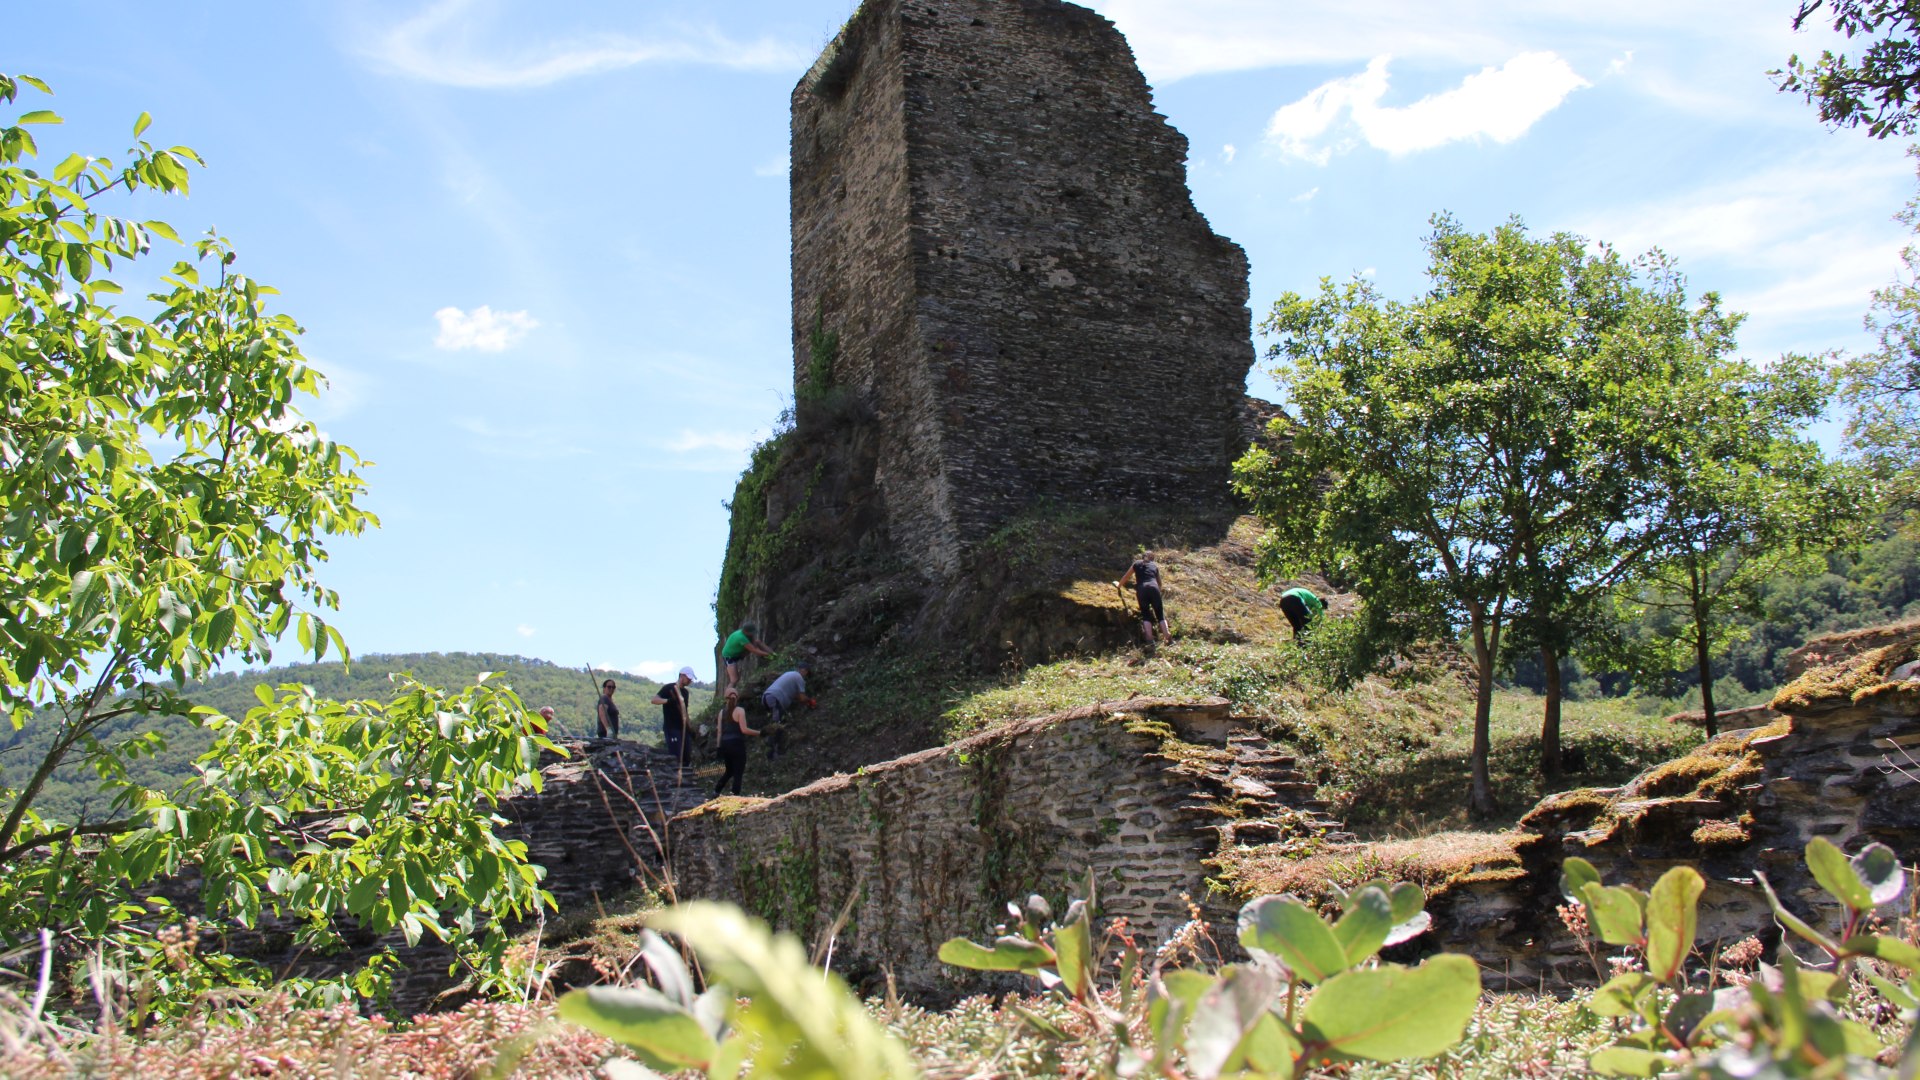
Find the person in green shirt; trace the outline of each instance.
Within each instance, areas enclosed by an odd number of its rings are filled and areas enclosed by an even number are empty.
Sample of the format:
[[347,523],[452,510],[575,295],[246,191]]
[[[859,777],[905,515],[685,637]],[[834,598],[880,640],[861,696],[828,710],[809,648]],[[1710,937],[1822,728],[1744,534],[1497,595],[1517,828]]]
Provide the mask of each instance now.
[[724,640],[721,653],[727,677],[726,689],[740,686],[745,660],[749,654],[765,658],[772,653],[757,642],[757,625],[752,622],[745,622]]
[[1324,601],[1311,590],[1303,587],[1296,587],[1284,591],[1279,598],[1280,608],[1292,627],[1295,641],[1303,637],[1311,621],[1321,616],[1325,608]]

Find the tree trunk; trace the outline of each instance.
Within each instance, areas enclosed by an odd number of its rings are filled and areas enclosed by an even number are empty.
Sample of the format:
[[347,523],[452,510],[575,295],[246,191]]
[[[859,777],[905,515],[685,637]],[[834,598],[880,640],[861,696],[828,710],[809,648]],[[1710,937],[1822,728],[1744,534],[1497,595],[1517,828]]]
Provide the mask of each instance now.
[[1495,657],[1483,616],[1476,612],[1472,618],[1472,632],[1475,654],[1477,685],[1471,756],[1469,813],[1478,821],[1492,816],[1496,810],[1490,783],[1490,723]]
[[1717,735],[1717,721],[1713,697],[1712,666],[1705,628],[1696,623],[1696,656],[1700,681],[1705,733],[1709,739]]
[[1541,737],[1542,770],[1546,778],[1557,779],[1563,772],[1561,737],[1563,689],[1559,654],[1552,645],[1543,645],[1540,650],[1545,676],[1545,701]]

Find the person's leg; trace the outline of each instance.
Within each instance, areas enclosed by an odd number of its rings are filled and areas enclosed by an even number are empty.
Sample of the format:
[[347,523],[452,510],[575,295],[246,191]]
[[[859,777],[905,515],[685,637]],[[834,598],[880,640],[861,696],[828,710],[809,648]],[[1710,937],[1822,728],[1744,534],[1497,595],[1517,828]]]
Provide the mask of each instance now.
[[[1170,641],[1170,633],[1165,613],[1163,596],[1158,589],[1153,589],[1149,595],[1152,617],[1157,624],[1162,641]],[[1146,609],[1143,605],[1143,618],[1147,617]]]
[[769,724],[780,726],[767,735],[768,757],[769,762],[776,760],[784,748],[785,733],[783,724],[784,714],[779,700],[767,694],[762,700],[770,715]]
[[747,755],[746,743],[744,741],[733,744],[728,760],[728,769],[732,784],[732,794],[739,796],[741,792]]

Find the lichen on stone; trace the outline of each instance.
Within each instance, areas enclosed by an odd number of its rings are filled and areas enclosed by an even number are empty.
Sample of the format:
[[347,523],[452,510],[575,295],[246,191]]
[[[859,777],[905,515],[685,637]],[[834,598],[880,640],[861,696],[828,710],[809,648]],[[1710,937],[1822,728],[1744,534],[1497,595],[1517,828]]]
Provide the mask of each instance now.
[[1805,673],[1776,694],[1771,703],[1774,709],[1791,714],[1818,712],[1857,703],[1880,688],[1889,685],[1889,676],[1893,669],[1915,658],[1915,640],[1910,638]]

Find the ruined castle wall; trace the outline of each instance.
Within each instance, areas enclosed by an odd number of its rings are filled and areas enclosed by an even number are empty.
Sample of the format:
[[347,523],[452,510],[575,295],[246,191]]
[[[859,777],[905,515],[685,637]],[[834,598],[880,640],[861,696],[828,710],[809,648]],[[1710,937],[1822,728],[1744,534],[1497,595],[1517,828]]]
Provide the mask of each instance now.
[[[1259,740],[1230,734],[1224,700],[1199,703],[1137,701],[1095,706],[1015,724],[956,743],[815,783],[770,801],[729,800],[675,819],[673,867],[680,897],[732,899],[811,943],[823,936],[850,895],[859,896],[851,921],[837,939],[835,969],[861,983],[889,970],[904,994],[941,999],[980,981],[937,962],[938,947],[953,935],[981,938],[1006,917],[1004,903],[1037,891],[1059,905],[1088,870],[1094,871],[1104,916],[1125,916],[1146,945],[1157,944],[1190,917],[1183,893],[1206,902],[1207,859],[1239,830],[1271,837],[1285,826],[1249,810],[1311,804],[1311,788]],[[1287,820],[1311,828],[1311,809]]]
[[869,0],[796,91],[793,100],[793,286],[797,384],[805,378],[815,313],[841,337],[836,379],[869,395],[884,433],[879,478],[899,548],[930,569],[951,573],[965,548],[1035,500],[1209,504],[1226,499],[1229,465],[1244,447],[1240,410],[1252,351],[1244,252],[1210,230],[1185,189],[1186,140],[1161,116],[1122,36],[1104,17],[1061,0]]

